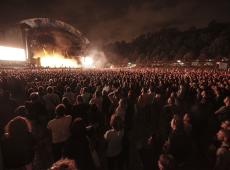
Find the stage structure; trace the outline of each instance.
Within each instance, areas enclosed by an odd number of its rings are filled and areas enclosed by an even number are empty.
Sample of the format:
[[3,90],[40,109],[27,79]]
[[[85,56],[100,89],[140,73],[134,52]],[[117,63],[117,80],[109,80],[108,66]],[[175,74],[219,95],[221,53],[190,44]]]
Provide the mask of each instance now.
[[78,30],[72,26],[61,21],[48,18],[34,18],[30,19],[27,19],[20,22],[20,26],[22,31],[22,35],[27,58],[30,64],[35,66],[52,67],[81,67],[82,64],[81,59],[85,54],[89,45],[89,40]]

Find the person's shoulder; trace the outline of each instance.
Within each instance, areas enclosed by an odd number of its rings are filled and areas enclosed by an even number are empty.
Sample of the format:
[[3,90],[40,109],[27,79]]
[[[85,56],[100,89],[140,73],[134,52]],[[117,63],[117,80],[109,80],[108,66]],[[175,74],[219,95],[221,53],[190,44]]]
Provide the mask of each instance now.
[[69,120],[72,120],[72,116],[70,115],[66,115],[65,118],[65,119]]
[[114,131],[114,129],[110,129],[105,132],[106,133],[113,133]]
[[230,106],[229,108],[225,106],[221,106],[216,112],[215,110],[215,114],[221,113],[227,111],[225,110],[230,110]]
[[219,147],[221,148],[218,148],[217,152],[217,156],[223,155],[229,152],[230,154],[230,152],[227,148],[223,147]]
[[111,136],[113,133],[114,135],[114,130],[112,129],[110,129],[106,131],[104,135],[105,138],[107,138]]
[[49,127],[53,125],[54,123],[55,125],[56,119],[53,119],[49,121],[47,125]]

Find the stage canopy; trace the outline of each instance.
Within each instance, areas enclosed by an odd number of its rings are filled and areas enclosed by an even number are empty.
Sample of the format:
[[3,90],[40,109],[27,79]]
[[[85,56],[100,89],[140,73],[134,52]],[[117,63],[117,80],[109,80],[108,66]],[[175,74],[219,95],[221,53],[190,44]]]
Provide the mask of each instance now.
[[20,22],[24,34],[26,34],[29,46],[33,54],[33,56],[37,56],[34,54],[37,53],[42,50],[44,53],[44,49],[47,52],[56,52],[60,53],[67,58],[72,58],[78,56],[79,56],[85,52],[89,44],[89,41],[79,30],[72,26],[66,23],[61,21],[48,18],[33,18],[31,19],[27,19]]

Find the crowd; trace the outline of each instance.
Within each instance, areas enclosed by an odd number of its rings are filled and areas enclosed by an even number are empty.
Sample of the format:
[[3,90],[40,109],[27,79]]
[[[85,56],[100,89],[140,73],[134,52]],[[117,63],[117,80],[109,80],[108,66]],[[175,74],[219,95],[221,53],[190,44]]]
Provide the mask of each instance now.
[[1,70],[0,83],[0,133],[1,137],[0,154],[0,169],[11,170],[43,170],[47,169],[64,170],[120,170],[139,169],[148,170],[152,169],[167,170],[230,170],[230,76],[229,72],[208,69],[173,68],[138,69],[77,70],[71,69],[14,69]]

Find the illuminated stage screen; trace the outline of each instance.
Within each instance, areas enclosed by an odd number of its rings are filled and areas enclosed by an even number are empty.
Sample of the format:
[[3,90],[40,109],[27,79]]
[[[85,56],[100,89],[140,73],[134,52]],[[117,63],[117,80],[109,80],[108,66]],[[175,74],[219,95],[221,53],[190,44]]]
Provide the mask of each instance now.
[[0,46],[0,60],[9,61],[26,61],[26,54],[24,49],[18,48],[14,48],[10,47]]

